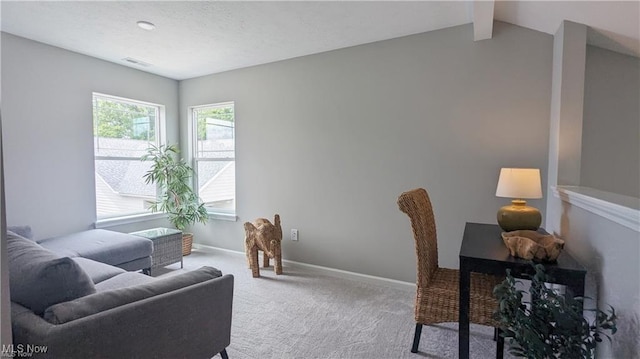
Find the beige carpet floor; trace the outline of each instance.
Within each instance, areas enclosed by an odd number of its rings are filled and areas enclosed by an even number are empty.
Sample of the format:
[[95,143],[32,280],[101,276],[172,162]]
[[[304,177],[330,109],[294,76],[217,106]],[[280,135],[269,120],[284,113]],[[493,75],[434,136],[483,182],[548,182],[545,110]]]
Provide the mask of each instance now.
[[[202,251],[194,250],[191,255],[184,257],[184,270],[178,263],[156,271],[153,275],[161,277],[195,269],[205,265],[216,267],[226,274],[233,274],[235,278],[231,343],[227,349],[230,359],[271,358],[331,359],[336,358],[431,358],[436,359],[457,358],[458,333],[456,322],[423,328],[419,354],[410,353],[414,327],[413,314],[414,290],[402,290],[391,286],[370,284],[355,280],[340,278],[312,269],[284,264],[284,274],[276,277],[272,267],[261,270],[262,278],[252,278],[244,256],[233,253]],[[470,357],[476,359],[495,358],[495,343],[492,339],[493,328],[471,325]]]

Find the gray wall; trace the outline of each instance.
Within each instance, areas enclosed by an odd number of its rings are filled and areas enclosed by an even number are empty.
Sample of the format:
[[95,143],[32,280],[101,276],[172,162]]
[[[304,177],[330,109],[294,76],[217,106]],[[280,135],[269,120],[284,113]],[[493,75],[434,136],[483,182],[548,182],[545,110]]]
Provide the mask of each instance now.
[[[92,91],[161,104],[166,107],[168,139],[175,143],[178,139],[178,85],[176,81],[75,53],[8,34],[2,32],[2,83],[6,188],[7,220],[10,225],[31,224],[37,239],[90,228],[96,220],[92,124]],[[149,227],[148,223],[140,223],[139,228]]]
[[[397,209],[396,201],[400,192],[422,186],[429,191],[434,206],[439,236],[440,264],[449,267],[458,267],[458,254],[465,221],[494,222],[497,209],[510,201],[494,196],[500,167],[514,166],[547,168],[552,51],[552,36],[497,21],[493,39],[474,43],[472,24],[182,81],[180,85],[180,107],[182,143],[186,143],[186,117],[189,106],[233,100],[236,106],[237,190],[238,222],[213,221],[206,226],[197,225],[194,229],[198,243],[242,251],[244,235],[242,222],[281,214],[285,239],[282,256],[286,259],[411,282],[415,279],[415,251],[408,218]],[[288,241],[290,228],[299,228],[300,242]],[[543,209],[545,200],[534,200],[531,204]]]
[[640,198],[640,59],[592,46],[587,46],[586,57],[586,69],[584,95],[584,117],[582,138],[581,185],[633,197]]
[[590,277],[594,279],[595,291],[586,294],[592,298],[597,298],[598,307],[605,311],[609,305],[614,307],[619,317],[618,322],[619,332],[612,337],[613,341],[604,340],[598,347],[598,358],[635,358],[640,352],[640,338],[638,334],[640,330],[640,283],[639,279],[640,265],[638,258],[640,254],[640,246],[639,233],[635,231],[575,206],[564,203],[562,213],[561,236],[567,240],[566,250],[570,251],[577,259],[588,268]]
[[[613,338],[612,344],[605,340],[598,346],[598,358],[635,358],[640,350],[638,333],[640,329],[640,285],[638,281],[640,244],[638,232],[548,195],[547,199],[546,222],[547,230],[565,239],[565,249],[586,266],[588,271],[586,295],[594,299],[601,309],[606,309],[608,304],[614,306],[619,317],[618,321],[619,331]],[[585,155],[582,142],[582,123],[585,80],[586,37],[587,29],[585,25],[565,21],[554,37],[553,89],[552,94],[548,179],[549,186],[568,184],[573,185],[580,183],[580,164]],[[588,302],[586,307],[593,307],[594,302]],[[610,118],[611,124],[615,126],[615,118]]]

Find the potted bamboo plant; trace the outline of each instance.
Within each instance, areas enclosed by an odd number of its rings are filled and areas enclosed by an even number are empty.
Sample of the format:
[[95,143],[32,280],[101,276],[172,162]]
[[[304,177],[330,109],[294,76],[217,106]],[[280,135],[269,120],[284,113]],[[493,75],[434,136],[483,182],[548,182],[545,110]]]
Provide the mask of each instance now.
[[192,188],[190,182],[193,175],[193,170],[182,158],[178,159],[179,150],[173,145],[163,145],[159,146],[151,145],[141,160],[153,162],[151,168],[144,176],[145,182],[156,184],[160,189],[162,194],[160,199],[151,204],[150,209],[154,212],[162,211],[168,214],[169,221],[179,230],[183,231],[183,255],[190,255],[193,239],[193,234],[184,232],[187,226],[194,224],[195,222],[206,223],[208,217],[206,208]]
[[583,316],[583,297],[566,297],[544,284],[550,281],[542,264],[534,264],[535,273],[531,278],[531,302],[527,303],[522,302],[524,291],[516,289],[516,281],[508,269],[506,278],[503,282],[494,288],[494,294],[499,302],[499,308],[495,314],[495,319],[500,322],[501,335],[507,339],[511,339],[510,354],[531,359],[564,358],[572,359],[593,358],[596,344],[602,341],[603,336],[610,338],[604,331],[609,331],[611,335],[616,334],[616,310],[612,307],[606,312],[594,308],[595,320],[590,324]]

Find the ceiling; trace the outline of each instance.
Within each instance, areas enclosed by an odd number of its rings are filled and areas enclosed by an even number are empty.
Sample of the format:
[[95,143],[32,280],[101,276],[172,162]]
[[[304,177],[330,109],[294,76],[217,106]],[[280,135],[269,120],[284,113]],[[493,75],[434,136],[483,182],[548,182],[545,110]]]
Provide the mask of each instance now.
[[[68,2],[64,1],[2,1],[0,29],[5,32],[152,73],[179,80],[382,40],[454,26],[473,22],[474,1],[306,1],[258,2],[232,1],[107,1]],[[587,37],[592,44],[640,57],[640,2],[582,1],[497,1],[494,5],[494,19],[551,34],[555,33],[564,18],[591,26]],[[146,31],[135,25],[140,19],[156,24],[156,30]],[[148,65],[133,64],[123,59],[131,58]]]

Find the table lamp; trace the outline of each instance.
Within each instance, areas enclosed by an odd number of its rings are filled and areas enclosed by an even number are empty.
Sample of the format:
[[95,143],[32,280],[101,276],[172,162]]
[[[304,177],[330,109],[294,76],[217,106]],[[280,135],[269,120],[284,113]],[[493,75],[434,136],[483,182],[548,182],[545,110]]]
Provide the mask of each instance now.
[[539,169],[527,168],[502,168],[500,172],[496,193],[496,197],[513,198],[512,204],[500,208],[497,214],[497,219],[498,223],[502,229],[508,232],[518,230],[537,230],[541,223],[542,219],[540,211],[533,207],[527,206],[525,199],[535,199],[542,198],[541,181],[540,173]]

